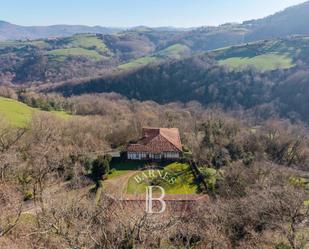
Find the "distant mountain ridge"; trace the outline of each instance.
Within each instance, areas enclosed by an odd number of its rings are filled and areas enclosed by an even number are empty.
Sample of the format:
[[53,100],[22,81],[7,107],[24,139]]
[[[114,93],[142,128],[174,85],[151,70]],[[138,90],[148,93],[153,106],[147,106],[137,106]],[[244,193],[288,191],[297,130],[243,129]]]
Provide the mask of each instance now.
[[283,37],[291,35],[309,35],[309,1],[305,2],[285,9],[285,10],[278,12],[274,14],[261,19],[253,20],[244,22],[242,25],[250,30],[246,35],[245,40],[250,41],[265,39],[270,39],[279,37]]
[[52,37],[61,37],[70,36],[79,33],[89,33],[108,34],[112,34],[121,31],[125,30],[124,28],[120,28],[106,27],[97,26],[73,25],[63,25],[41,26],[21,26],[9,23],[10,22],[0,21],[0,40],[14,40],[37,39],[42,39]]
[[169,32],[173,33],[171,39],[173,44],[180,41],[185,45],[189,45],[197,50],[209,50],[221,47],[265,39],[282,38],[293,35],[309,35],[309,1],[293,6],[267,17],[259,19],[246,21],[242,23],[230,23],[212,27],[208,26],[192,28],[160,27],[154,27],[140,26],[129,28],[106,27],[98,26],[72,25],[33,26],[20,26],[4,21],[0,21],[0,40],[6,40],[45,39],[51,37],[64,37],[71,36],[75,34],[85,33],[100,34],[112,34],[123,31],[138,32]]
[[13,40],[26,40],[45,39],[53,37],[66,37],[71,36],[77,34],[113,34],[124,31],[139,32],[155,31],[162,32],[183,32],[192,30],[195,28],[179,28],[170,26],[158,27],[137,26],[131,28],[94,26],[80,25],[70,25],[62,24],[46,26],[23,26],[0,20],[0,41]]

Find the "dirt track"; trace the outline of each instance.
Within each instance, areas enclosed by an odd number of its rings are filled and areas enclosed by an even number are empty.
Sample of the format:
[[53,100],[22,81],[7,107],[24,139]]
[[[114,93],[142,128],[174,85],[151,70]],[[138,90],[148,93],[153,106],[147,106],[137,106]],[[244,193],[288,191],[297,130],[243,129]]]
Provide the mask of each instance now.
[[129,172],[118,177],[117,177],[104,181],[103,186],[105,192],[106,190],[106,194],[107,194],[114,197],[116,199],[122,199],[126,194],[127,187],[129,179],[139,171],[131,171]]

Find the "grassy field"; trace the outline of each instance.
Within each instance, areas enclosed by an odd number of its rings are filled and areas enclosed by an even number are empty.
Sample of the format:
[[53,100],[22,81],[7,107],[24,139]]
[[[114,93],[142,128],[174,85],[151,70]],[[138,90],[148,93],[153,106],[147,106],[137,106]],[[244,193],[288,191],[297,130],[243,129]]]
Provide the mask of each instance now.
[[137,68],[148,65],[149,64],[155,62],[159,60],[157,57],[153,56],[147,56],[131,61],[131,62],[120,65],[118,68],[124,70],[129,70]]
[[97,37],[93,35],[75,35],[75,36],[68,38],[68,45],[72,46],[73,47],[79,47],[87,49],[93,49],[99,52],[101,52],[103,53],[108,51],[108,49],[104,42]]
[[293,67],[300,56],[305,63],[309,63],[309,59],[308,37],[298,37],[294,38],[286,39],[268,40],[255,42],[234,46],[218,49],[211,52],[220,65],[225,65],[232,69],[239,69],[241,70],[247,67],[254,67],[262,71],[272,70],[281,68],[284,69]]
[[[26,125],[31,119],[32,115],[36,112],[39,112],[40,110],[33,108],[30,107],[23,103],[11,99],[0,97],[0,118],[2,117],[6,120],[7,120],[14,126],[18,127],[22,127]],[[64,112],[63,112],[62,112],[55,111],[50,113],[54,113],[58,117],[66,118],[70,115]]]
[[98,60],[102,59],[107,56],[107,57],[111,55],[109,50],[103,41],[98,37],[94,35],[88,35],[83,34],[79,35],[75,35],[71,37],[66,38],[60,42],[65,48],[52,50],[47,53],[49,55],[56,56],[56,60],[62,60],[69,56],[84,56],[94,60]]
[[24,104],[14,100],[0,97],[0,117],[2,116],[15,126],[23,126],[27,124],[30,120],[35,109],[32,108]]
[[281,68],[281,69],[285,69],[293,67],[293,63],[292,58],[291,58],[287,55],[283,55],[272,53],[271,54],[257,55],[259,56],[249,57],[235,57],[224,59],[219,61],[219,64],[227,66],[232,69],[241,69],[249,67],[254,67],[259,70],[262,71],[273,70]]
[[197,187],[194,183],[194,178],[187,164],[176,163],[172,163],[164,167],[164,169],[160,170],[162,175],[168,174],[167,180],[173,177],[177,180],[172,183],[166,180],[164,180],[160,177],[150,178],[144,178],[143,181],[139,182],[136,181],[136,177],[142,177],[143,171],[146,175],[148,172],[148,170],[142,171],[137,173],[129,179],[127,187],[127,194],[144,194],[146,186],[154,185],[158,185],[164,188],[167,194],[193,194],[197,192]]
[[173,59],[180,59],[184,53],[190,53],[190,49],[186,46],[181,44],[175,44],[160,51],[156,53],[151,56],[146,56],[118,66],[119,69],[126,70],[130,70],[145,66],[155,62],[159,62],[162,60],[170,58]]
[[177,59],[181,59],[183,54],[186,53],[190,53],[190,48],[184,45],[180,44],[173,44],[175,45],[170,46],[163,50],[158,53],[158,55],[159,55],[170,58]]
[[82,56],[90,58],[96,60],[100,60],[102,57],[98,52],[94,50],[90,50],[83,48],[66,48],[64,49],[60,49],[52,50],[48,52],[48,55],[59,56],[63,57],[72,56]]
[[48,47],[48,43],[43,40],[35,40],[31,41],[0,41],[0,48],[13,47],[20,48],[29,45],[35,46],[40,48],[44,48]]

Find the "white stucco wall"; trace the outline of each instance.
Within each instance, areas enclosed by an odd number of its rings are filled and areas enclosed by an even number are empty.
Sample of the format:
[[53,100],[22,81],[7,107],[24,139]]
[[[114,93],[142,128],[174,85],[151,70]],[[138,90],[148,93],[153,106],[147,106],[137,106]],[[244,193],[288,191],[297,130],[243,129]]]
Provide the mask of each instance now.
[[152,159],[159,160],[163,158],[168,159],[178,159],[180,156],[181,155],[177,152],[166,152],[158,154],[149,153],[141,152],[128,152],[127,154],[127,158],[130,160],[143,160],[149,158],[147,159]]

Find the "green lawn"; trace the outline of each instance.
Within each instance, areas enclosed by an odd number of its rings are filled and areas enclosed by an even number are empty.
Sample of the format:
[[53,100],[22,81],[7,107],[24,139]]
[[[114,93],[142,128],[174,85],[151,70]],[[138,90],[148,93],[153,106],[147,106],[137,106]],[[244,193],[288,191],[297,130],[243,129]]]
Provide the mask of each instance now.
[[[11,99],[0,97],[0,118],[2,117],[7,120],[14,126],[18,127],[22,127],[26,125],[30,121],[32,116],[34,112],[36,112],[40,111],[40,110],[30,107],[25,104],[12,99]],[[70,117],[70,115],[64,112],[63,112],[54,111],[50,113],[54,113],[57,116],[62,118],[66,118]]]
[[132,161],[124,162],[121,161],[116,159],[113,159],[110,164],[111,171],[110,172],[108,175],[108,179],[116,178],[131,171],[134,171],[139,170],[139,169],[144,167],[145,166],[145,162]]
[[151,178],[146,179],[145,177],[142,182],[136,182],[136,177],[142,177],[143,171],[146,175],[148,172],[148,170],[142,171],[137,173],[129,179],[127,189],[127,194],[141,194],[145,193],[146,187],[152,185],[159,185],[165,189],[166,194],[193,194],[197,192],[197,187],[194,183],[194,178],[190,170],[189,165],[176,162],[165,166],[163,170],[159,170],[163,176],[166,172],[168,175],[167,179],[170,179],[171,177],[175,177],[176,181],[172,183],[165,180],[159,177]]
[[219,64],[227,66],[232,69],[242,69],[248,67],[254,67],[262,71],[280,69],[278,68],[284,69],[293,67],[293,63],[292,58],[291,58],[287,55],[282,55],[274,53],[270,53],[268,54],[260,55],[252,57],[234,57],[221,60],[219,60]]
[[103,57],[96,51],[83,48],[67,48],[63,49],[60,49],[52,50],[48,52],[49,55],[65,57],[70,56],[82,56],[90,58],[95,60],[99,60]]

